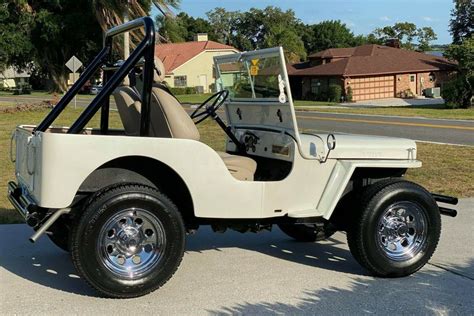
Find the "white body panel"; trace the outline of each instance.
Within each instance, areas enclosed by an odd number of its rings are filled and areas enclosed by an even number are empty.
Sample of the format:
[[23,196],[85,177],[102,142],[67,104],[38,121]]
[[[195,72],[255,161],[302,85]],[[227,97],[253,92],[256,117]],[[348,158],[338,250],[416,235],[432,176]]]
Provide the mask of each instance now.
[[[108,162],[121,157],[140,156],[152,158],[169,166],[181,177],[186,184],[193,200],[195,216],[207,218],[264,218],[288,215],[295,217],[306,216],[330,216],[353,171],[357,167],[406,168],[419,167],[420,163],[415,160],[344,160],[328,159],[325,163],[315,159],[305,159],[297,150],[294,155],[292,172],[284,180],[271,182],[248,181],[240,181],[233,178],[216,152],[203,143],[190,140],[120,136],[74,135],[59,133],[39,133],[32,137],[29,130],[18,127],[17,132],[17,139],[30,138],[30,144],[23,147],[29,154],[20,156],[26,159],[17,161],[17,173],[29,175],[18,177],[19,182],[26,187],[39,206],[50,208],[64,208],[70,206],[81,184],[93,171]],[[16,147],[18,151],[22,150],[21,140]],[[378,143],[384,147],[385,140]],[[317,136],[309,136],[318,141]],[[309,135],[303,135],[305,140]]]

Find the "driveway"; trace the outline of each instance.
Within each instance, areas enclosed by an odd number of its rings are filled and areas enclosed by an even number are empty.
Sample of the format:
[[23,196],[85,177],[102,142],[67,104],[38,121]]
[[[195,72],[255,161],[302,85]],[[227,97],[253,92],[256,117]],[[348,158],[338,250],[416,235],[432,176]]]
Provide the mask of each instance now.
[[342,103],[341,106],[350,107],[390,107],[411,106],[417,106],[419,107],[433,105],[439,105],[444,104],[444,100],[441,98],[426,98],[412,99],[390,98],[382,99],[360,101],[352,103]]
[[474,199],[461,200],[458,218],[443,217],[443,231],[440,243],[434,257],[421,271],[409,277],[397,279],[379,279],[369,276],[353,259],[347,247],[344,234],[338,233],[328,241],[312,244],[298,243],[291,240],[277,229],[270,233],[242,234],[231,232],[216,234],[204,227],[196,235],[188,237],[186,251],[182,264],[171,280],[159,290],[145,297],[127,300],[100,299],[74,271],[68,254],[57,249],[44,237],[34,246],[26,240],[32,231],[24,225],[0,225],[0,309],[3,314],[138,314],[142,313],[170,315],[195,314],[327,314],[332,315],[395,314],[474,315],[474,250],[472,246],[474,218]]

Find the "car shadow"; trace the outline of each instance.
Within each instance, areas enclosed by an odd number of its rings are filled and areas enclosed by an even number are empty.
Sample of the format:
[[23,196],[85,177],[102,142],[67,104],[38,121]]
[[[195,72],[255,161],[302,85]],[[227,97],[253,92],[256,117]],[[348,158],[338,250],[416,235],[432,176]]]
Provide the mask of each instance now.
[[[349,251],[341,247],[344,243],[331,238],[326,241],[318,243],[299,243],[284,235],[279,229],[275,228],[273,232],[264,232],[257,234],[249,233],[245,234],[229,231],[223,234],[214,233],[210,228],[205,227],[200,229],[196,235],[187,237],[186,252],[195,252],[204,254],[205,251],[211,250],[220,251],[227,248],[238,248],[256,252],[284,260],[315,267],[357,275],[366,275],[366,271],[355,262]],[[41,285],[63,291],[85,296],[98,296],[97,292],[90,288],[86,283],[77,273],[71,261],[70,255],[58,248],[44,235],[36,244],[32,244],[27,240],[31,233],[31,229],[25,225],[0,225],[0,266],[17,276]],[[11,238],[6,236],[16,236]]]
[[271,232],[249,233],[243,234],[232,231],[227,231],[223,234],[212,232],[210,228],[206,227],[200,229],[196,235],[187,237],[186,252],[201,252],[207,250],[214,250],[219,251],[226,248],[238,248],[256,252],[280,259],[290,261],[296,263],[333,271],[357,275],[368,275],[365,269],[362,268],[353,258],[345,243],[332,238],[319,242],[310,243],[302,242],[298,242],[287,236],[279,229],[275,226]]

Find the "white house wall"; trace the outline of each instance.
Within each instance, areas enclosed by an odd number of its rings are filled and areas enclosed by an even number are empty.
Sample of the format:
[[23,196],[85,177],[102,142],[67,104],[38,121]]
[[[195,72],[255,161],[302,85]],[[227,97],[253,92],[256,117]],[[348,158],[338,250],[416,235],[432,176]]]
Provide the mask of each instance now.
[[202,86],[200,76],[205,75],[207,79],[207,85],[204,89],[204,92],[209,92],[209,86],[215,82],[214,74],[213,70],[214,66],[214,61],[213,59],[215,56],[226,55],[236,52],[236,50],[211,50],[200,53],[196,56],[179,67],[173,70],[173,74],[166,76],[165,80],[170,87],[175,87],[174,82],[175,76],[187,76],[187,87],[195,87]]

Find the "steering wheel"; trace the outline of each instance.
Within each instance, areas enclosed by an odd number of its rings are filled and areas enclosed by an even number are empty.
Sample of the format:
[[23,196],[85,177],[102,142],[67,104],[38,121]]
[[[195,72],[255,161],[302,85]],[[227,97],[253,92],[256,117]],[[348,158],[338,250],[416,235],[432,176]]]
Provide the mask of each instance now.
[[[229,95],[229,90],[223,90],[214,94],[205,101],[191,114],[191,117],[196,125],[206,120],[211,115],[214,119],[217,115],[216,116],[216,112],[223,104]],[[212,103],[211,105],[211,101],[213,101]]]

